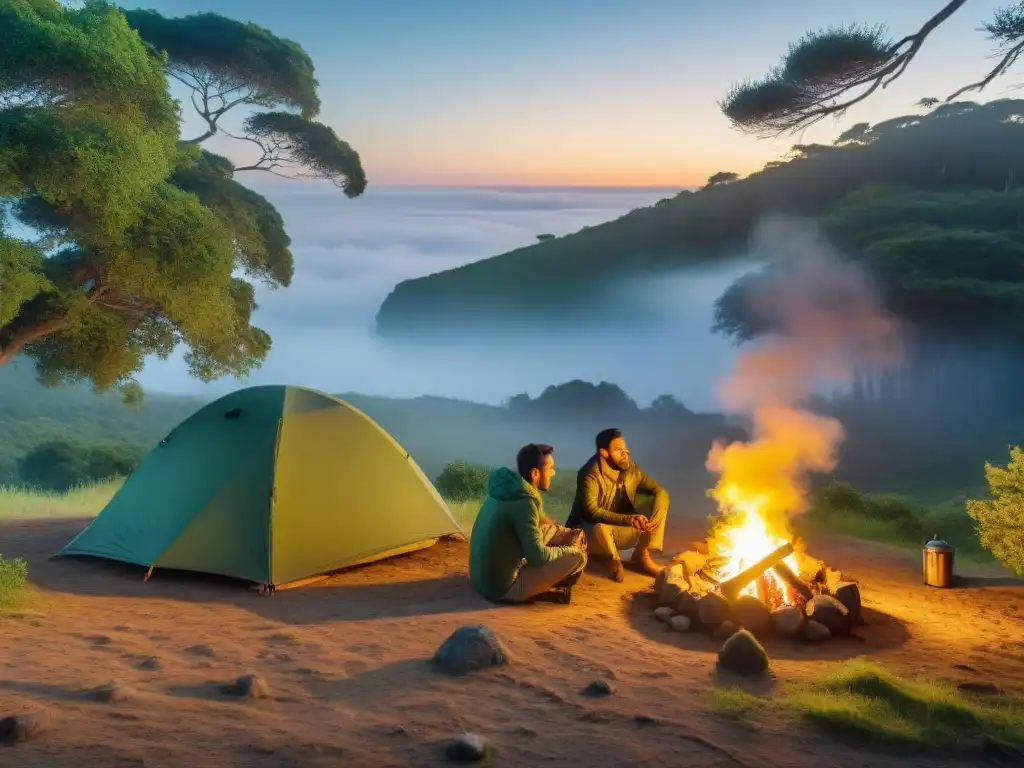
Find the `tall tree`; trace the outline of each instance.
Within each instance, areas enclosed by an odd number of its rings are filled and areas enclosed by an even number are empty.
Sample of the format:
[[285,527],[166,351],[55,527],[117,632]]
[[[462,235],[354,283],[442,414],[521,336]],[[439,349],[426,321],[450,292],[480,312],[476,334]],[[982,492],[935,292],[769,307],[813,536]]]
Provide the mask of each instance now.
[[[273,35],[270,31],[252,23],[244,23],[209,12],[168,19],[154,10],[127,10],[123,12],[130,26],[150,45],[167,56],[166,69],[169,76],[189,89],[192,105],[205,124],[204,132],[185,141],[198,144],[218,134],[245,141],[259,150],[259,158],[245,166],[233,167],[234,171],[261,171],[282,175],[297,175],[330,180],[352,198],[364,192],[367,182],[357,153],[328,126],[311,120],[318,115],[321,106],[311,58],[297,43]],[[236,137],[220,125],[225,115],[239,107],[261,108],[242,122],[242,134]],[[297,115],[281,109],[299,110]]]
[[[256,305],[254,286],[238,272],[272,287],[289,285],[294,263],[281,217],[266,199],[236,182],[232,162],[179,139],[181,118],[177,102],[170,95],[168,75],[174,65],[167,54],[143,42],[117,7],[98,0],[67,8],[56,0],[0,0],[0,201],[0,366],[21,354],[33,358],[44,383],[86,380],[99,389],[117,387],[133,398],[140,393],[132,378],[150,354],[165,358],[182,343],[191,374],[205,381],[225,375],[242,376],[259,366],[272,345],[269,335],[249,322]],[[353,197],[366,186],[357,155],[346,146],[345,167],[292,141],[287,152],[341,185]],[[252,47],[228,44],[217,55],[223,78],[232,54],[238,74],[255,67]],[[291,99],[273,102],[309,111],[316,106],[314,81]],[[296,60],[309,61],[295,44],[285,44],[264,31],[265,45],[287,48]],[[249,99],[269,100],[271,86],[256,78]],[[262,112],[266,131],[280,115],[279,129],[296,115]],[[301,129],[309,135],[327,127],[311,123]]]
[[[895,81],[907,70],[932,33],[965,5],[966,0],[953,0],[944,5],[916,31],[894,41],[882,25],[854,25],[809,32],[791,46],[781,61],[762,80],[751,80],[731,88],[720,104],[725,115],[740,129],[753,134],[769,137],[798,131],[830,115],[839,114]],[[1024,50],[1024,1],[996,11],[991,21],[982,26],[995,47],[999,60],[983,77],[960,88],[945,98],[946,103],[965,93],[980,91],[1011,68]]]
[[708,179],[705,186],[710,187],[731,183],[739,179],[739,175],[734,172],[727,172],[723,171],[712,174]]

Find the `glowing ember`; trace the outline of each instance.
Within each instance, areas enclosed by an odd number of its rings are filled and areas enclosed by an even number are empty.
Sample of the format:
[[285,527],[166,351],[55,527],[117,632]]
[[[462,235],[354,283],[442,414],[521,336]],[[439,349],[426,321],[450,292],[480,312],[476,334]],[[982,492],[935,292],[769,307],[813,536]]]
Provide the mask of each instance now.
[[[771,526],[765,514],[768,504],[768,497],[747,496],[737,484],[731,482],[716,490],[715,494],[725,514],[713,534],[714,554],[723,561],[716,570],[723,581],[733,577],[792,540],[792,533],[784,523],[785,530],[771,530],[781,525]],[[763,575],[744,587],[739,594],[755,596],[773,608],[783,604],[792,605],[797,603],[798,595],[769,568]],[[782,561],[795,571],[799,570],[796,554],[791,554]]]

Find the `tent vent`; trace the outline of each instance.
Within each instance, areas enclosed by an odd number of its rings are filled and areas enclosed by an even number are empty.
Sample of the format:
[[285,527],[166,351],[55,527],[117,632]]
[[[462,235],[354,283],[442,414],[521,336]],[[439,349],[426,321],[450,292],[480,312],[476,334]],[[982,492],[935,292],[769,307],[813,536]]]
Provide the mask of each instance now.
[[228,411],[224,414],[224,419],[236,419],[240,417],[243,411],[239,408],[235,408]]

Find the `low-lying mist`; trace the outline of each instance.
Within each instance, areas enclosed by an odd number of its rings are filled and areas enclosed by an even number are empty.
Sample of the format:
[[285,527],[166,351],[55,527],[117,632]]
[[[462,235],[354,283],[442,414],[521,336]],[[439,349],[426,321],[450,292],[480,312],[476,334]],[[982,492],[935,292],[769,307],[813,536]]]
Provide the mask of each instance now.
[[[293,284],[285,290],[259,290],[255,323],[269,332],[275,344],[263,367],[247,383],[291,383],[333,391],[355,391],[401,398],[431,394],[495,404],[523,391],[536,395],[546,386],[574,379],[613,381],[644,405],[663,392],[675,395],[693,409],[711,408],[711,385],[727,368],[735,351],[728,340],[710,334],[713,302],[748,267],[734,264],[672,276],[628,281],[606,290],[594,312],[571,323],[551,323],[519,334],[506,328],[472,328],[473,334],[430,341],[394,342],[375,335],[373,315],[398,281],[435,272],[535,242],[537,233],[564,235],[614,218],[666,196],[667,190],[605,189],[374,189],[354,201],[297,181],[260,189],[281,211],[292,239],[297,266]],[[240,386],[230,378],[206,387],[188,378],[179,353],[168,360],[151,362],[140,380],[151,391],[218,394]]]

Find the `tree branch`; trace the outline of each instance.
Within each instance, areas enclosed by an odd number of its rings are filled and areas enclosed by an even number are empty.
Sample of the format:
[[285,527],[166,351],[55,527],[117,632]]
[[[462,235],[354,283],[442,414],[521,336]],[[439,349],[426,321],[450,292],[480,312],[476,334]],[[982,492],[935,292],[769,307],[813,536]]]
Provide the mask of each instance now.
[[1008,50],[1000,61],[985,77],[978,81],[963,87],[952,93],[943,101],[948,102],[965,93],[973,91],[981,91],[997,77],[1006,72],[1017,60],[1024,50],[1024,40]]
[[0,350],[0,366],[9,362],[27,345],[66,327],[68,323],[67,317],[57,317],[34,325],[22,328],[14,332],[6,344]]
[[[917,32],[907,36],[889,46],[885,63],[879,62],[875,65],[867,65],[858,73],[853,71],[847,75],[826,75],[819,79],[784,80],[780,69],[775,75],[764,82],[762,87],[769,88],[775,85],[792,89],[796,95],[791,105],[765,110],[764,115],[746,119],[732,118],[735,122],[747,124],[767,137],[774,137],[804,129],[829,115],[838,115],[871,96],[880,88],[884,89],[903,74],[922,47],[928,36],[965,4],[968,0],[951,0],[937,13],[921,26]],[[868,85],[864,92],[842,101],[837,100],[849,91]],[[747,87],[755,90],[762,86],[754,85]],[[729,113],[723,101],[723,109]]]

